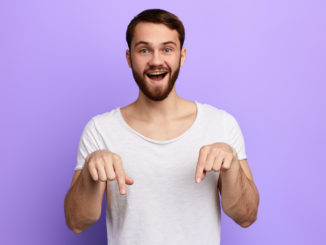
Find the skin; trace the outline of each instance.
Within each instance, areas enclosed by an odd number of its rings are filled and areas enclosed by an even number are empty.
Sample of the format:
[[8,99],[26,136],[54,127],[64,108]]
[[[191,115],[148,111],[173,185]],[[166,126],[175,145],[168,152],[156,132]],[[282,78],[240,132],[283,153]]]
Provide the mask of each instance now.
[[221,202],[223,211],[238,224],[243,227],[249,227],[257,218],[257,214],[259,202],[259,196],[258,191],[254,183],[252,175],[247,160],[239,160],[235,149],[227,144],[218,142],[213,144],[203,146],[200,150],[196,170],[195,179],[198,184],[202,182],[205,177],[207,172],[211,171],[220,172],[218,186],[221,196]]
[[[167,140],[177,137],[190,128],[196,117],[197,109],[194,102],[183,99],[176,94],[175,84],[180,68],[185,63],[186,49],[181,47],[176,30],[172,30],[162,24],[146,23],[140,22],[135,28],[130,50],[126,50],[126,58],[139,89],[139,94],[136,101],[126,106],[121,108],[121,113],[126,122],[133,128],[144,136],[157,140]],[[100,218],[103,196],[107,186],[107,181],[117,181],[121,195],[126,195],[126,185],[131,185],[135,182],[124,170],[121,158],[118,154],[105,150],[98,150],[87,156],[83,169],[75,171],[70,188],[65,197],[65,213],[67,226],[75,233],[80,233],[87,229]],[[256,220],[259,199],[257,190],[254,184],[251,172],[246,160],[238,160],[235,150],[227,144],[217,142],[216,144],[208,145],[201,148],[196,169],[195,177],[203,181],[207,171],[221,171],[218,184],[221,195],[221,201],[224,212],[242,226],[247,227]],[[153,83],[146,73],[155,71],[164,71],[169,72],[160,83]]]

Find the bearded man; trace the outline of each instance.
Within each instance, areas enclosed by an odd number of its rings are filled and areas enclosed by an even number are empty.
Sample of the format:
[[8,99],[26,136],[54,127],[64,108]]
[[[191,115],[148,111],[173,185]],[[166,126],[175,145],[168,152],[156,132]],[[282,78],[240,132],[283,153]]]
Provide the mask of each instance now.
[[184,64],[187,50],[183,46],[185,35],[184,26],[178,17],[171,13],[160,9],[150,9],[142,12],[133,19],[128,26],[126,37],[129,48],[126,52],[126,58],[139,89],[138,99],[127,106],[119,107],[95,116],[89,120],[84,129],[80,139],[75,170],[71,186],[65,198],[65,212],[67,225],[74,233],[82,233],[100,218],[103,196],[106,191],[106,220],[108,244],[113,245],[130,244],[151,245],[155,244],[215,245],[220,244],[220,223],[221,209],[238,224],[243,227],[247,227],[256,221],[259,197],[247,160],[242,132],[234,116],[224,110],[196,101],[189,101],[178,96],[175,89],[175,85],[180,69]]

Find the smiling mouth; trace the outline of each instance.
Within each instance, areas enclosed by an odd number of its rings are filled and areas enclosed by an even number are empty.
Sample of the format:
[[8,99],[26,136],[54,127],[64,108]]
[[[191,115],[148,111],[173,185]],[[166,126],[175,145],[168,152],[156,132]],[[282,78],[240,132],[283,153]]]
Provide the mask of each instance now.
[[166,76],[168,72],[155,72],[153,73],[148,73],[146,74],[147,76],[148,77],[152,80],[156,81],[160,81],[161,80]]

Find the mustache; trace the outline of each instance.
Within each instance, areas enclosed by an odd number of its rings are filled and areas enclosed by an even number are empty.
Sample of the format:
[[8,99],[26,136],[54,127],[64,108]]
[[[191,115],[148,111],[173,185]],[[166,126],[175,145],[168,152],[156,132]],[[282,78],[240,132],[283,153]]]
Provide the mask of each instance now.
[[144,71],[144,74],[156,71],[163,72],[171,72],[171,68],[169,67],[165,67],[161,65],[159,66],[152,66],[154,65],[151,66],[147,69]]

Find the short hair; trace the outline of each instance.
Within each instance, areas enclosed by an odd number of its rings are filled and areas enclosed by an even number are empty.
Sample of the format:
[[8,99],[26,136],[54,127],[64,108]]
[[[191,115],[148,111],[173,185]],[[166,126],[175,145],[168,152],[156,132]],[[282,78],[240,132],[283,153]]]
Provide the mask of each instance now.
[[145,22],[163,24],[169,28],[178,32],[178,35],[180,43],[180,47],[182,48],[185,38],[185,29],[182,22],[181,21],[177,16],[165,10],[159,9],[148,9],[143,11],[133,18],[129,24],[127,30],[126,35],[126,39],[129,49],[131,48],[131,44],[134,33],[134,30],[137,24],[141,22]]

